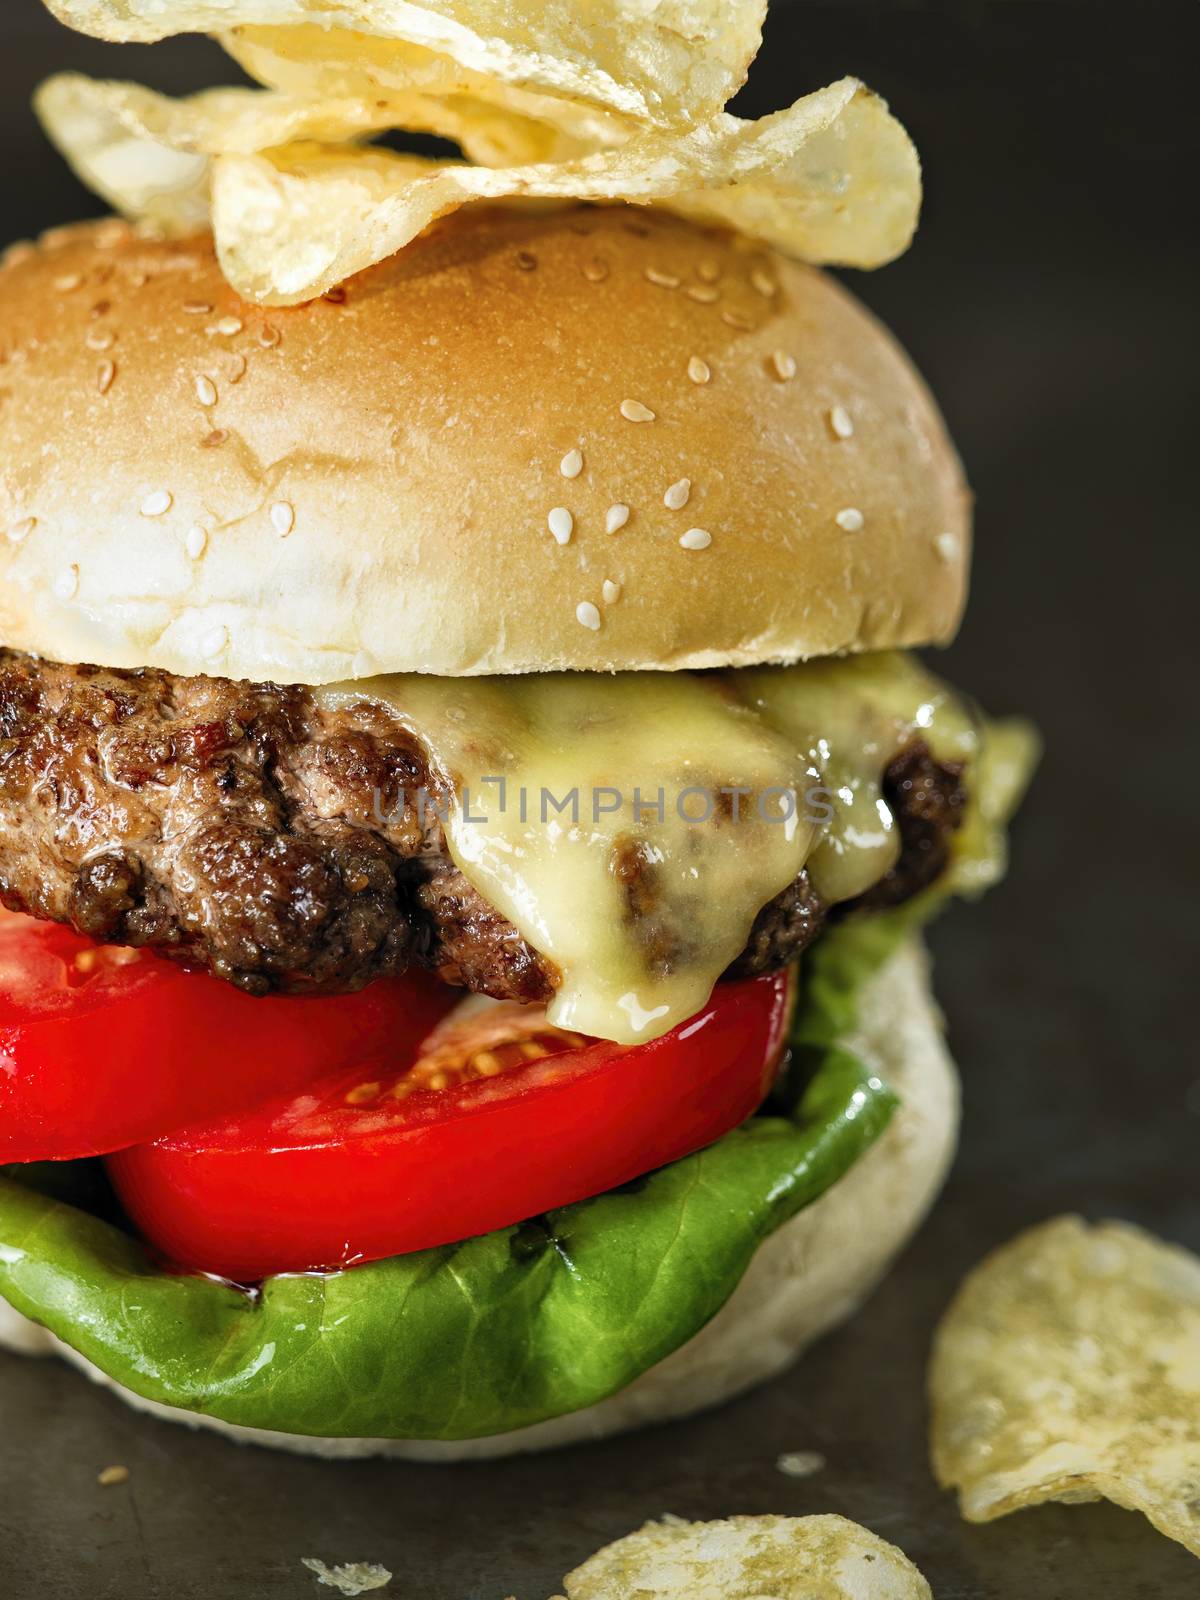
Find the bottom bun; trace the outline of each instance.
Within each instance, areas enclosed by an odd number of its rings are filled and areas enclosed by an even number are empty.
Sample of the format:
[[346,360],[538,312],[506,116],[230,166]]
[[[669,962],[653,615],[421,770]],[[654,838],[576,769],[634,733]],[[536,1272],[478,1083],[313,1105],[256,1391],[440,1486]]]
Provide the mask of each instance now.
[[0,1302],[0,1346],[33,1354],[60,1353],[99,1383],[114,1389],[132,1406],[157,1417],[213,1430],[244,1442],[334,1458],[381,1456],[427,1461],[477,1459],[571,1444],[686,1415],[719,1403],[781,1372],[813,1341],[854,1312],[916,1229],[939,1190],[954,1151],[958,1121],[958,1082],[928,985],[927,958],[916,941],[898,953],[863,990],[858,1030],[846,1044],[897,1090],[902,1104],[881,1138],[830,1190],[772,1235],[760,1248],[736,1290],[714,1318],[691,1340],[617,1394],[580,1411],[508,1433],[459,1441],[319,1438],[247,1428],[143,1399],[116,1383],[70,1347]]

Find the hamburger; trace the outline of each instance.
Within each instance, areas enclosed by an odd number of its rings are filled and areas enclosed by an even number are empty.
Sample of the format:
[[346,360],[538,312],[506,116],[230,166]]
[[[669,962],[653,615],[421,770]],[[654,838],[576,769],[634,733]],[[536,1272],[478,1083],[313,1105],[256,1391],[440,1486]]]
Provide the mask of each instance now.
[[953,636],[967,589],[970,497],[943,422],[914,368],[884,329],[829,276],[711,226],[620,205],[466,209],[331,294],[288,309],[245,303],[224,280],[207,237],[159,243],[114,220],[59,231],[4,266],[0,609],[0,1051],[0,1339],[21,1350],[54,1349],[153,1413],[296,1449],[445,1458],[540,1447],[697,1410],[772,1375],[861,1301],[931,1205],[954,1149],[958,1090],[929,989],[919,927],[951,892],[990,883],[1028,751],[1020,729],[991,723],[909,653]]

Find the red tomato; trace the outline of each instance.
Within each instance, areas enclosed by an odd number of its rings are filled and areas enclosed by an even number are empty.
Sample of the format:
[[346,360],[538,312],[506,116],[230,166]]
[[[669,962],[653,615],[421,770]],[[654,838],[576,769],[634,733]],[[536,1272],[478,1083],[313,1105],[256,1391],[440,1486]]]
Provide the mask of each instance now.
[[414,1046],[446,1009],[449,991],[425,978],[381,980],[358,994],[332,997],[256,999],[204,973],[187,972],[147,952],[94,944],[64,926],[0,912],[0,1162],[88,1157],[159,1136],[197,1120],[240,1111],[355,1062]]
[[714,1141],[754,1113],[770,1087],[783,1045],[790,997],[786,973],[718,986],[706,1010],[656,1041],[630,1049],[561,1032],[537,1008],[469,1002],[432,1032],[415,1063],[386,1075],[342,1072],[300,1095],[279,1098],[253,1113],[191,1129],[109,1158],[109,1171],[126,1208],[143,1233],[174,1263],[249,1283],[276,1272],[326,1269],[423,1249],[493,1230],[620,1185]]

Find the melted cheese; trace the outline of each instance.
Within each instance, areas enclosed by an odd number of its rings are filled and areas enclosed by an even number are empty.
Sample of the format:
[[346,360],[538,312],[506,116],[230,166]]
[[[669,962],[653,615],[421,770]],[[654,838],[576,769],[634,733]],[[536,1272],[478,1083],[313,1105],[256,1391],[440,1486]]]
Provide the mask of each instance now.
[[789,667],[706,673],[555,674],[469,679],[398,675],[319,690],[327,705],[374,701],[390,709],[420,739],[451,798],[442,817],[449,853],[467,879],[562,975],[548,1015],[559,1026],[625,1043],[645,1042],[701,1010],[720,974],[742,951],[758,911],[808,866],[815,890],[828,902],[852,898],[881,878],[897,857],[898,837],[880,785],[888,762],[916,735],[944,759],[971,760],[978,738],[968,709],[911,657],[889,654]]

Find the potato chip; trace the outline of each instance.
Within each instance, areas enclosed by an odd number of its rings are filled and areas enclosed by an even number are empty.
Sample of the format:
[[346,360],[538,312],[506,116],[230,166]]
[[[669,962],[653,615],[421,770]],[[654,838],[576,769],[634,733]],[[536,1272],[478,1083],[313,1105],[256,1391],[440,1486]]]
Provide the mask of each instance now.
[[[921,200],[921,168],[914,145],[882,100],[859,84],[836,116],[800,134],[794,114],[817,97],[811,95],[789,110],[747,125],[738,160],[747,176],[735,178],[731,187],[714,186],[694,193],[663,197],[667,208],[701,221],[720,223],[812,262],[873,268],[894,259],[907,249],[915,231]],[[777,165],[772,153],[783,145],[791,148]]]
[[833,1514],[798,1518],[744,1515],[707,1523],[655,1522],[599,1551],[564,1580],[567,1600],[768,1600],[931,1600],[930,1586],[899,1549],[855,1523]]
[[378,89],[367,96],[311,96],[240,88],[214,89],[177,101],[132,83],[93,80],[77,74],[60,74],[46,81],[35,95],[35,108],[45,130],[83,181],[125,214],[172,233],[208,227],[211,155],[255,152],[297,141],[348,142],[401,125],[413,131],[430,132],[455,140],[472,159],[493,165],[527,164],[555,158],[563,144],[553,128],[482,105],[468,97],[431,97],[414,93],[390,95]]
[[188,149],[172,145],[128,122],[119,111],[117,91],[132,89],[137,97],[150,93],[135,86],[101,84],[74,74],[61,74],[42,83],[34,98],[34,107],[46,133],[81,180],[114,207],[130,217],[168,232],[188,233],[203,230],[209,224],[211,160],[197,151],[193,142]]
[[[437,218],[471,201],[584,200],[657,204],[702,221],[720,223],[810,261],[871,268],[906,249],[916,224],[921,188],[917,153],[882,101],[849,77],[753,124],[715,110],[735,86],[758,45],[765,0],[595,0],[586,8],[545,7],[530,0],[339,0],[184,0],[171,8],[144,0],[48,0],[64,21],[107,38],[149,39],[197,29],[222,28],[225,45],[267,88],[215,90],[176,102],[138,87],[61,75],[43,87],[36,103],[46,129],[83,179],[129,217],[164,233],[190,233],[211,222],[224,272],[242,295],[271,305],[308,300],[399,250]],[[397,156],[364,142],[393,127],[438,134],[456,141],[475,166]]]
[[933,1467],[942,1486],[958,1488],[962,1513],[969,1521],[989,1521],[1021,1507],[1053,1500],[1072,1502],[1105,1498],[1143,1513],[1158,1529],[1200,1556],[1200,1259],[1125,1222],[1092,1225],[1068,1215],[1031,1229],[989,1256],[966,1280],[938,1329],[930,1370]]
[[[722,115],[684,135],[643,134],[617,149],[565,162],[495,170],[402,157],[380,150],[344,150],[304,143],[258,156],[222,156],[213,163],[213,226],[223,270],[241,294],[266,303],[286,304],[308,299],[399,250],[437,218],[471,201],[525,198],[653,202],[742,228],[807,259],[873,266],[896,254],[911,236],[919,202],[919,176],[913,156],[905,203],[869,204],[869,191],[854,179],[858,146],[886,140],[911,150],[906,135],[880,102],[853,79],[846,79],[757,124]],[[843,152],[840,162],[804,166],[804,149],[810,139]],[[904,156],[868,163],[868,174],[904,167]],[[705,186],[727,186],[720,195],[700,193]]]
[[[331,30],[310,26],[268,28],[240,27],[221,34],[220,42],[247,74],[268,87],[303,96],[371,99],[380,91],[395,98],[411,95],[475,100],[520,123],[541,125],[542,154],[534,146],[524,158],[513,152],[506,165],[520,160],[557,160],[622,143],[643,124],[576,99],[548,94],[504,82],[465,68],[451,58],[402,41],[380,39],[343,29]],[[487,162],[485,153],[472,158]]]
[[425,47],[490,78],[581,100],[657,125],[680,125],[708,118],[722,107],[741,84],[760,43],[766,0],[593,0],[585,7],[545,4],[543,0],[327,0],[177,0],[170,5],[139,0],[45,0],[56,16],[73,28],[112,41],[149,42],[184,32],[219,32],[240,24],[278,27],[305,24],[342,29]]

